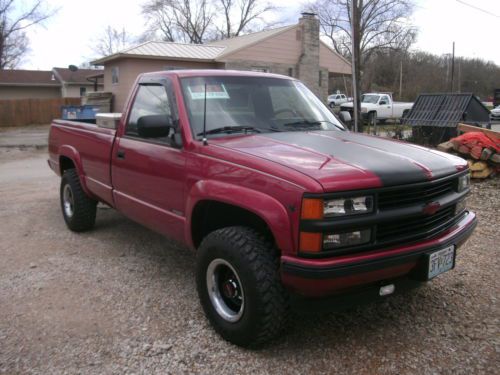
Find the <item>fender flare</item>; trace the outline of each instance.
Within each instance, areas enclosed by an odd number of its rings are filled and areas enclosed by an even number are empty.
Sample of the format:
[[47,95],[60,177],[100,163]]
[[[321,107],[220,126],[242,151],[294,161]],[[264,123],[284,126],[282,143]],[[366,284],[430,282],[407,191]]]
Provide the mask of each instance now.
[[187,198],[186,207],[186,219],[185,234],[186,242],[192,247],[194,247],[191,233],[192,219],[192,214],[197,204],[201,201],[209,200],[229,204],[246,210],[258,216],[267,224],[273,235],[278,248],[284,252],[293,250],[293,242],[291,234],[291,226],[289,216],[285,207],[276,199],[264,193],[244,187],[228,183],[210,180],[200,180],[192,186]]
[[[80,155],[76,148],[72,146],[68,145],[62,145],[58,151],[59,158],[58,163],[61,157],[66,157],[70,159],[74,164],[78,174],[80,182],[85,193],[92,197],[94,196],[87,187],[86,180]],[[61,168],[60,163],[59,164],[59,168]]]

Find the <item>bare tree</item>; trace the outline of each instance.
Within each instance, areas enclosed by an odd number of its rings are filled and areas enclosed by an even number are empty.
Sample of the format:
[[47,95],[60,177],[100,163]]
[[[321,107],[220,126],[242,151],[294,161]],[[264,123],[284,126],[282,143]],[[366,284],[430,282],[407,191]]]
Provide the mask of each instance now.
[[247,31],[251,31],[248,29],[257,21],[263,21],[262,16],[266,13],[273,11],[277,8],[267,2],[256,0],[218,0],[218,4],[223,14],[223,18],[217,27],[218,31],[218,36],[223,39],[238,36]]
[[[360,89],[363,85],[363,69],[365,65],[376,51],[389,50],[407,50],[416,39],[416,28],[410,24],[409,19],[413,12],[413,0],[316,0],[311,6],[318,14],[323,34],[328,37],[337,52],[347,57],[351,57],[354,51],[353,67],[356,79],[353,85],[358,103],[360,96]],[[362,132],[362,124],[358,127]]]
[[265,0],[148,0],[143,6],[142,10],[148,21],[150,29],[146,35],[150,36],[158,30],[161,38],[166,41],[193,43],[200,44],[209,40],[222,39],[238,36],[255,28],[259,28],[268,25],[263,19],[263,15],[277,9]]
[[215,15],[215,8],[210,0],[151,0],[143,5],[143,13],[150,23],[151,27],[159,29],[163,40],[172,42],[179,41],[190,43],[200,44],[204,42]]
[[135,42],[135,38],[126,32],[125,27],[119,30],[109,26],[103,30],[103,32],[93,44],[94,46],[94,52],[101,56],[105,56],[113,54],[125,49]]
[[[367,61],[374,52],[384,49],[407,49],[415,41],[416,29],[410,22],[409,18],[413,13],[414,7],[413,0],[353,0],[358,12],[359,34],[361,65]],[[318,14],[323,34],[329,38],[337,52],[347,57],[351,55],[352,44],[351,25],[352,19],[351,14],[352,0],[318,0],[311,5]]]
[[25,31],[35,25],[43,23],[56,12],[45,9],[44,0],[37,0],[33,2],[28,6],[23,6],[24,2],[12,0],[0,0],[0,69],[14,68],[20,64],[22,58],[25,56],[29,49],[28,45],[29,41]]

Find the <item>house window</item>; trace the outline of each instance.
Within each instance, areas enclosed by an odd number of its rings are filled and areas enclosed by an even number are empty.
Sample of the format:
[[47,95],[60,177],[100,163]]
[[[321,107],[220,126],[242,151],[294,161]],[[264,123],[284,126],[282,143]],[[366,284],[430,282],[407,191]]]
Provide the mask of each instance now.
[[293,77],[293,68],[291,67],[289,68],[288,69],[288,76]]
[[320,88],[322,85],[322,77],[323,79],[322,75],[322,71],[320,69],[318,77],[318,84]]
[[252,67],[251,70],[252,71],[256,72],[269,73],[270,71],[271,70],[267,67]]
[[112,67],[111,72],[112,78],[111,76],[112,84],[118,84],[119,82],[119,68],[117,67]]
[[86,87],[80,87],[80,97],[82,97],[86,95]]

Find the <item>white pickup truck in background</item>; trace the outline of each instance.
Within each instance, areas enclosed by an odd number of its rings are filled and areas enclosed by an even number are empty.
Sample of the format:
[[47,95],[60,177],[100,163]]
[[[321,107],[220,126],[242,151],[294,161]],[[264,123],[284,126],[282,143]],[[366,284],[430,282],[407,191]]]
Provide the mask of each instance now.
[[[391,95],[387,93],[367,93],[362,95],[361,100],[361,109],[362,117],[370,123],[381,120],[384,121],[389,119],[396,120],[406,117],[413,105],[413,103],[407,102],[394,102]],[[345,103],[341,105],[340,111],[349,111],[352,117],[353,103]]]
[[329,107],[332,108],[333,108],[342,104],[352,101],[352,98],[348,98],[345,94],[335,93],[337,94],[333,94],[329,95],[327,99]]

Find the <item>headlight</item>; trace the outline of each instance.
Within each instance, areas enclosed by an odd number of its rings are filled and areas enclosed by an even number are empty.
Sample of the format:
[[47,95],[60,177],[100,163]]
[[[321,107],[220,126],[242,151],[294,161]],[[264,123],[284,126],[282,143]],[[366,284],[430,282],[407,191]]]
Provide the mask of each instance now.
[[318,198],[304,198],[302,202],[301,219],[314,220],[320,220],[326,217],[335,217],[371,213],[374,209],[374,201],[373,196],[358,196],[360,197],[340,198],[325,200]]
[[458,180],[458,189],[457,187],[458,192],[461,192],[469,188],[470,186],[470,174],[468,173],[464,175],[459,177]]
[[373,196],[360,196],[362,197],[344,198],[329,200],[325,200],[323,206],[323,213],[325,217],[332,217],[348,215],[363,214],[373,212]]
[[360,230],[338,233],[325,234],[323,238],[323,249],[328,250],[357,245],[359,245],[370,242],[371,236],[371,229],[364,229]]
[[363,113],[367,113],[368,112],[368,108],[364,107],[361,107],[361,112]]

